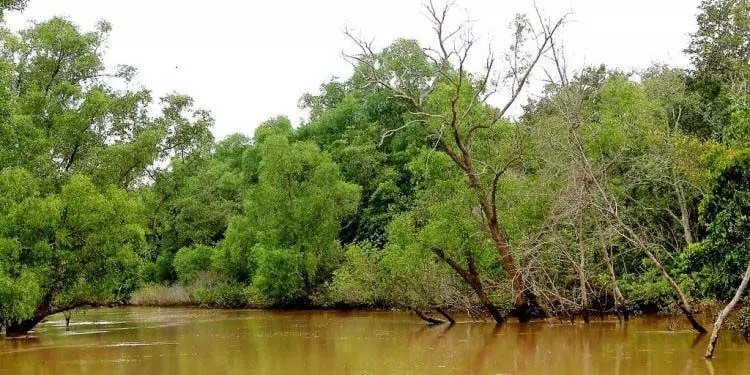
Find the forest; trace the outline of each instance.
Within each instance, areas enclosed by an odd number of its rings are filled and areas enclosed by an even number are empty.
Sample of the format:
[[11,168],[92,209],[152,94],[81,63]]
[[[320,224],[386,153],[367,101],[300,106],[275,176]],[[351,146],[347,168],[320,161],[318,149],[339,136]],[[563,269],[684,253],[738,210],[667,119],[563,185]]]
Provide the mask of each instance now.
[[[594,314],[615,314],[625,320],[634,315],[659,312],[683,315],[698,333],[706,331],[697,316],[719,303],[742,301],[750,269],[750,165],[750,0],[704,0],[696,11],[697,30],[683,50],[690,59],[689,69],[658,65],[628,73],[603,66],[568,67],[561,42],[567,18],[550,18],[542,13],[516,16],[510,32],[514,42],[503,51],[488,51],[449,7],[425,3],[425,27],[433,30],[433,45],[422,46],[414,40],[398,39],[381,49],[352,32],[343,57],[353,65],[351,77],[331,79],[298,101],[309,117],[297,127],[286,117],[269,118],[252,133],[214,139],[212,114],[181,93],[155,98],[148,89],[124,89],[137,73],[135,66],[104,64],[106,41],[112,26],[105,21],[86,31],[64,18],[52,18],[22,30],[0,29],[0,326],[8,336],[26,333],[49,315],[89,306],[144,305],[231,308],[408,308],[430,323],[453,322],[456,312],[500,324],[512,317],[522,323],[541,318],[589,321]],[[736,326],[750,335],[750,305],[739,310]],[[0,0],[3,12],[22,11],[26,1]],[[532,80],[545,82],[540,91],[528,96]]]

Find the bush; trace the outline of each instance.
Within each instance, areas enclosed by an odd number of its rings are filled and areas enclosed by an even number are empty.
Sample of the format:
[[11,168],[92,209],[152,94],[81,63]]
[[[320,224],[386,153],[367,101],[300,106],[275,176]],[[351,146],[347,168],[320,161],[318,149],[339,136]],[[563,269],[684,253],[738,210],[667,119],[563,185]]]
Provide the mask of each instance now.
[[154,282],[170,282],[176,279],[175,272],[173,266],[173,261],[174,255],[164,250],[156,259],[155,263],[155,273]]
[[194,247],[188,247],[180,249],[175,255],[173,262],[173,266],[177,275],[178,280],[183,284],[187,284],[193,281],[197,274],[202,271],[207,271],[211,266],[215,248],[203,245],[199,245]]
[[382,301],[379,273],[380,261],[383,252],[368,243],[362,244],[352,244],[347,247],[344,264],[334,272],[333,280],[328,285],[328,300],[333,303],[356,304],[376,304]]
[[619,284],[621,291],[628,302],[628,308],[635,313],[646,312],[660,312],[667,311],[674,300],[672,296],[672,292],[666,281],[654,270],[650,270],[647,272],[638,276],[630,274],[623,277],[619,280]]
[[737,328],[744,337],[750,337],[750,306],[746,306],[741,308],[737,314],[736,320]]
[[194,303],[191,294],[190,288],[179,284],[170,285],[154,284],[150,284],[142,286],[131,295],[130,303],[140,306],[188,306]]
[[240,284],[222,282],[217,285],[204,287],[199,287],[194,290],[193,295],[196,303],[202,306],[208,307],[227,308],[244,308],[249,306],[250,302],[249,293],[246,287]]
[[255,294],[261,299],[273,304],[281,304],[293,302],[301,297],[303,279],[300,268],[300,254],[290,249],[268,249],[258,246],[253,249],[253,254],[257,259],[258,263],[258,267],[254,276],[252,285]]
[[745,338],[750,338],[750,297],[744,299],[743,304],[744,305],[734,316],[730,316],[728,320],[726,325],[728,329],[735,330],[739,331]]

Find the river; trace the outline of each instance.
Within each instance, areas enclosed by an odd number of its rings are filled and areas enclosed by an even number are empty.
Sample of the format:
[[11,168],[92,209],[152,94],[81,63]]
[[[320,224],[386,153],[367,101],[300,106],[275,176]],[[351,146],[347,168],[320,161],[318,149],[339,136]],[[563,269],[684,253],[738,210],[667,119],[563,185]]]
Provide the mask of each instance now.
[[63,315],[54,316],[40,325],[29,338],[0,340],[0,374],[339,374],[704,374],[750,374],[750,346],[734,332],[726,332],[720,340],[715,359],[710,362],[701,359],[708,337],[697,337],[677,318],[639,318],[624,325],[615,320],[595,320],[588,326],[550,321],[520,325],[512,322],[499,327],[489,323],[460,322],[455,325],[426,326],[412,314],[399,312],[265,311],[135,308],[98,309],[75,313],[67,332]]

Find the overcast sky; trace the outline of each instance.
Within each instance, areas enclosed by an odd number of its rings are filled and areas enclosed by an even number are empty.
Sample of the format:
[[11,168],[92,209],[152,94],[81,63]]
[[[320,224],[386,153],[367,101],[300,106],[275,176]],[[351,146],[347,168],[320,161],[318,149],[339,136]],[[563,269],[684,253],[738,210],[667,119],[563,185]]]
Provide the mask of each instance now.
[[[397,37],[415,38],[421,41],[430,40],[430,28],[421,8],[421,0],[250,0],[246,1],[230,0],[197,1],[189,0],[31,0],[25,13],[8,15],[7,20],[11,28],[25,27],[32,20],[40,21],[56,15],[67,17],[85,29],[90,29],[98,20],[105,19],[114,24],[106,58],[108,64],[126,63],[138,68],[137,84],[147,87],[159,95],[175,91],[193,96],[199,106],[211,110],[216,120],[215,134],[219,137],[236,132],[251,133],[257,124],[272,116],[287,115],[296,123],[303,115],[297,107],[299,97],[333,76],[347,77],[352,69],[341,57],[341,52],[352,47],[343,34],[344,28],[349,27],[366,36],[373,37],[380,48]],[[698,0],[536,0],[550,18],[573,12],[562,34],[570,68],[602,63],[625,70],[644,68],[656,62],[686,67],[687,60],[681,51],[686,47],[689,33],[694,30]],[[456,19],[465,19],[467,15],[476,21],[477,33],[493,41],[495,51],[506,47],[512,14],[530,11],[533,0],[457,0]]]

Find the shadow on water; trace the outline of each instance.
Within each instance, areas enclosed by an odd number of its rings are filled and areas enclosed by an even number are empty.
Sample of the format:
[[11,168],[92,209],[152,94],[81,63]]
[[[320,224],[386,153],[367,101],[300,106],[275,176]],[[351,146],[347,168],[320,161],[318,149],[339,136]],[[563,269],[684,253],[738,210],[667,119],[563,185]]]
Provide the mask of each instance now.
[[54,317],[42,325],[27,339],[0,340],[0,374],[113,374],[136,373],[306,374],[313,373],[348,374],[492,374],[501,373],[524,374],[699,374],[750,373],[750,346],[737,335],[727,333],[720,338],[720,351],[713,362],[704,361],[701,354],[708,338],[695,334],[679,322],[656,317],[635,319],[628,323],[611,320],[594,320],[590,325],[563,323],[551,320],[523,325],[513,322],[498,326],[488,323],[460,322],[453,325],[424,325],[409,313],[391,312],[241,311],[174,309],[122,308],[93,310],[66,331],[63,317]]

